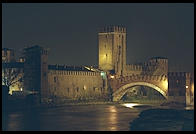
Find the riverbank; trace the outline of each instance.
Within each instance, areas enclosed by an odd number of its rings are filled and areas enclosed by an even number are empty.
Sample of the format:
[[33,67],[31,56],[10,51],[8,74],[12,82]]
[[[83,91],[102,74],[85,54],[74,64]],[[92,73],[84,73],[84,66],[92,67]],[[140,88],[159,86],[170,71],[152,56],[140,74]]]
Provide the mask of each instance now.
[[80,105],[108,105],[106,104],[111,105],[116,105],[128,103],[135,103],[147,105],[155,106],[157,107],[162,105],[160,104],[162,104],[166,101],[132,101],[134,102],[126,101],[120,101],[116,102],[110,101],[64,101],[66,102],[54,103],[49,103],[41,104],[40,107],[55,107],[66,106],[70,106],[75,105],[73,106]]
[[76,102],[66,102],[62,103],[48,104],[42,104],[38,107],[47,108],[52,107],[56,107],[71,106],[75,106],[79,105],[77,106],[82,105],[116,105],[121,104],[121,102],[117,102],[105,101],[97,101],[91,102],[93,101],[89,102],[88,101],[84,102],[86,101],[82,102],[78,102],[74,101]]
[[129,123],[131,124],[130,130],[133,131],[193,131],[194,129],[194,110],[173,109],[164,109],[159,108],[155,109],[151,109],[145,110],[140,113],[138,118]]

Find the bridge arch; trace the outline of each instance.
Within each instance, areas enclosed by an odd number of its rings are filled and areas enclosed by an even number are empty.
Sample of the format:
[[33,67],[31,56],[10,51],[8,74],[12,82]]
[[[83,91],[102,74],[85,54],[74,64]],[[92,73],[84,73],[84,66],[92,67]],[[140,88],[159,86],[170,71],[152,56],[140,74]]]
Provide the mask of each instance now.
[[132,82],[134,83],[129,83],[125,85],[122,86],[112,94],[113,98],[113,101],[118,101],[126,94],[130,87],[137,86],[145,86],[150,87],[154,89],[160,93],[167,99],[168,99],[167,93],[166,93],[159,87],[153,84],[146,82]]

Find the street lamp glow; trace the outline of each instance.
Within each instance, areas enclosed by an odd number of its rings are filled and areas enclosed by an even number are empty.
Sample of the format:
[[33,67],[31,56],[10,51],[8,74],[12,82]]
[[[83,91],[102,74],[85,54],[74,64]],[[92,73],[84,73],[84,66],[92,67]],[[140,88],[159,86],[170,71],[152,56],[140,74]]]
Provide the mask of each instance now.
[[103,72],[101,72],[101,76],[104,76],[106,74]]

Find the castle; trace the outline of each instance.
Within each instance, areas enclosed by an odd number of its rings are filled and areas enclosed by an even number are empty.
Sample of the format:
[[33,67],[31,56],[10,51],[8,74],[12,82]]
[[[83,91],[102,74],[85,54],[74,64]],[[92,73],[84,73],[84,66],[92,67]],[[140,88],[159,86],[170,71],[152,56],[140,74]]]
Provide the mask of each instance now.
[[126,27],[111,26],[101,29],[98,33],[98,42],[99,48],[98,63],[98,67],[75,66],[55,65],[48,65],[48,49],[38,46],[34,46],[22,49],[24,57],[19,59],[19,61],[14,61],[13,54],[13,50],[9,49],[2,49],[2,62],[4,68],[20,68],[23,80],[23,82],[18,82],[14,85],[21,85],[13,87],[18,90],[33,92],[39,94],[41,102],[47,102],[51,98],[59,98],[65,100],[110,100],[112,95],[114,97],[113,101],[118,100],[119,96],[115,96],[115,94],[122,94],[120,98],[127,90],[129,84],[129,88],[135,84],[132,83],[152,87],[158,91],[166,97],[171,96],[184,96],[184,101],[188,102],[189,104],[193,102],[194,94],[194,88],[193,77],[190,73],[182,72],[168,72],[168,59],[163,57],[155,57],[150,59],[146,62],[141,64],[136,64],[126,65]]

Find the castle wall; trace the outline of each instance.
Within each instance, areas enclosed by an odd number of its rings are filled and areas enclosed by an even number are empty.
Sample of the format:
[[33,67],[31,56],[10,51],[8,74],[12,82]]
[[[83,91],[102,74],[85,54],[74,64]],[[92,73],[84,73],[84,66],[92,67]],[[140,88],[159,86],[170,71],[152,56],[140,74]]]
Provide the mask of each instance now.
[[167,77],[168,71],[168,59],[166,58],[159,57],[155,57],[153,58],[152,58],[145,63],[143,65],[142,70],[143,70],[142,74],[154,75],[158,75],[162,76],[160,75],[166,75]]
[[170,72],[168,73],[169,85],[169,96],[176,97],[180,96],[184,98],[183,101],[183,103],[186,103],[186,105],[193,105],[194,95],[193,95],[191,90],[192,88],[191,74],[190,73],[182,72]]
[[168,72],[168,59],[164,58],[166,59],[160,58],[153,58],[151,59],[147,62],[140,65],[135,64],[131,64],[126,66],[126,71],[125,76],[134,75],[140,75],[138,74],[145,75],[153,75],[160,76],[164,75],[167,76]]
[[48,50],[46,49],[42,49],[41,54],[41,69],[40,67],[41,73],[41,84],[40,82],[41,86],[41,92],[40,90],[41,95],[40,93],[42,99],[45,98],[47,98],[49,96],[48,87]]
[[184,72],[169,72],[168,75],[169,85],[168,89],[169,87],[168,92],[169,90],[169,96],[185,96],[186,94],[186,73]]
[[126,67],[126,71],[125,76],[136,75],[138,75],[142,73],[142,66],[138,65],[130,64],[132,65],[127,65]]
[[56,70],[49,70],[48,77],[48,88],[50,95],[50,97],[54,97],[59,98],[74,100],[79,100],[97,99],[104,98],[103,80],[102,79],[100,75],[101,74],[96,72],[78,71],[74,71]]

